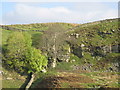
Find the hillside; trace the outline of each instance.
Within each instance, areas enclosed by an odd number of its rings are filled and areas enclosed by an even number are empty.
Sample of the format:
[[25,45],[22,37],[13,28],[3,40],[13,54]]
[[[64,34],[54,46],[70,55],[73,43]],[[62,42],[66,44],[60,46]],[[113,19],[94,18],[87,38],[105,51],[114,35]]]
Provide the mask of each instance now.
[[40,23],[26,24],[22,24],[8,25],[1,25],[2,28],[9,30],[17,30],[21,31],[19,30],[24,31],[43,31],[47,30],[50,26],[55,24],[59,24],[65,27],[65,29],[70,29],[78,25],[80,24],[78,24],[64,23],[59,23],[55,22],[57,23]]
[[[118,80],[119,70],[120,49],[119,34],[120,23],[119,19],[108,19],[106,20],[98,21],[89,23],[81,24],[59,23],[43,23],[27,24],[5,25],[1,25],[0,31],[1,29],[2,33],[2,45],[3,54],[2,52],[3,64],[3,77],[4,89],[7,82],[7,84],[11,83],[6,81],[7,75],[8,74],[12,72],[17,73],[15,77],[14,76],[15,82],[17,82],[17,78],[21,78],[21,77],[25,80],[26,75],[28,75],[30,70],[34,72],[38,70],[37,66],[34,66],[37,61],[27,66],[26,65],[24,61],[29,62],[29,60],[37,60],[38,53],[40,50],[41,57],[45,57],[45,58],[48,62],[47,66],[44,66],[42,70],[46,69],[48,73],[44,73],[38,72],[34,75],[36,75],[35,80],[31,88],[36,88],[34,87],[41,88],[53,87],[66,88],[102,88],[100,87],[109,88],[118,88],[119,86]],[[31,58],[25,56],[28,48],[30,48],[37,54],[33,54],[34,58],[32,57],[30,51],[29,53]],[[21,85],[17,84],[19,85],[15,87],[21,87]],[[5,75],[4,72],[8,72]],[[17,77],[17,74],[21,76]],[[7,76],[12,78],[14,78],[11,76]],[[30,59],[25,59],[28,58]],[[19,83],[22,81],[18,82]],[[42,85],[45,84],[47,85]]]

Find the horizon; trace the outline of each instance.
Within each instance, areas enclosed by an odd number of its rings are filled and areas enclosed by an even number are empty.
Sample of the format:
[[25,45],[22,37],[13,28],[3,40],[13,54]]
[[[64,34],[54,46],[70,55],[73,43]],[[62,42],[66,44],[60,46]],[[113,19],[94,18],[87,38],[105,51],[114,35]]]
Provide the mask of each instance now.
[[29,23],[17,24],[0,24],[1,25],[23,25],[36,24],[43,24],[56,23],[60,23],[73,24],[84,24],[96,22],[107,20],[114,19],[120,19],[118,18],[110,18],[108,19],[104,19],[95,21],[91,21],[83,23],[73,23],[61,22],[51,22],[39,23]]

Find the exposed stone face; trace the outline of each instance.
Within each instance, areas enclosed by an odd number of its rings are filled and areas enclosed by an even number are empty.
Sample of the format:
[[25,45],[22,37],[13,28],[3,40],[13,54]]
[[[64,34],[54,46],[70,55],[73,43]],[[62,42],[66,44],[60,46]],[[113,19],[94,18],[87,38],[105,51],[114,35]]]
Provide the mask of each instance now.
[[69,62],[70,57],[69,53],[68,55],[60,55],[57,59],[59,60],[57,61],[62,61]]
[[85,64],[80,66],[78,65],[74,65],[72,66],[73,70],[81,70],[92,71],[92,64]]
[[79,36],[79,34],[74,35],[76,36],[77,39]]
[[111,45],[107,46],[104,46],[103,49],[105,54],[108,53],[118,53],[119,51],[119,45]]
[[56,67],[56,59],[53,59],[53,62],[51,63],[51,67],[54,68]]
[[119,49],[120,45],[112,45],[111,49],[112,47],[112,50],[113,53],[118,53],[119,51]]
[[115,62],[117,63],[112,63],[111,67],[109,67],[109,70],[112,71],[119,72],[119,62]]
[[73,33],[69,35],[72,36],[76,38],[76,39],[79,38],[79,34],[77,33]]

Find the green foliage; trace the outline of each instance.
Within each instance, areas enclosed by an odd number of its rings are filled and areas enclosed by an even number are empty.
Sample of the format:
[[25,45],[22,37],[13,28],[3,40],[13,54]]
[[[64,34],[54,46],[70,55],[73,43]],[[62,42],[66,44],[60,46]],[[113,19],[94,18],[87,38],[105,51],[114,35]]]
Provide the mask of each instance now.
[[0,30],[2,37],[2,45],[6,44],[6,40],[8,39],[10,33],[12,33],[12,31],[4,30],[5,29],[0,29]]
[[7,42],[5,54],[5,63],[6,63],[12,68],[16,69],[17,70],[18,68],[18,72],[20,70],[21,72],[22,68],[23,67],[25,66],[24,61],[25,60],[24,55],[27,50],[28,44],[30,44],[30,39],[26,38],[28,37],[24,38],[26,37],[21,33],[23,32],[15,32],[11,33],[11,34],[8,39]]
[[18,71],[23,72],[25,71],[23,70],[32,70],[33,72],[37,72],[42,70],[42,68],[43,70],[46,65],[47,67],[47,60],[45,56],[41,55],[41,52],[40,51],[36,49],[31,46],[32,44],[31,35],[30,35],[27,33],[17,32],[13,32],[9,37],[7,41],[7,44],[5,54],[5,60],[4,60],[7,65],[11,67],[9,68],[13,68]]
[[32,46],[36,47],[34,48],[39,48],[41,46],[42,48],[42,33],[33,33],[32,36]]
[[45,68],[47,65],[47,60],[45,56],[41,55],[41,52],[38,50],[34,48],[29,47],[31,48],[28,49],[28,53],[27,51],[25,57],[26,55],[26,61],[25,61],[27,65],[26,65],[28,69],[33,71],[34,72],[38,72],[44,69],[45,69]]

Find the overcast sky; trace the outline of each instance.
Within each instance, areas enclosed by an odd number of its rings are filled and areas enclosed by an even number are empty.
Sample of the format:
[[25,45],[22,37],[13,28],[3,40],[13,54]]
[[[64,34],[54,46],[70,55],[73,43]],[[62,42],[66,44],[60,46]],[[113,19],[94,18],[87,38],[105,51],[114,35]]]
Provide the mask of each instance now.
[[0,14],[2,18],[2,20],[0,20],[1,21],[0,24],[20,24],[35,23],[39,23],[54,22],[58,22],[75,23],[83,23],[95,21],[106,19],[117,18],[118,16],[118,2],[45,2],[47,3],[43,2],[2,2],[2,8],[0,5],[0,9],[2,14]]

